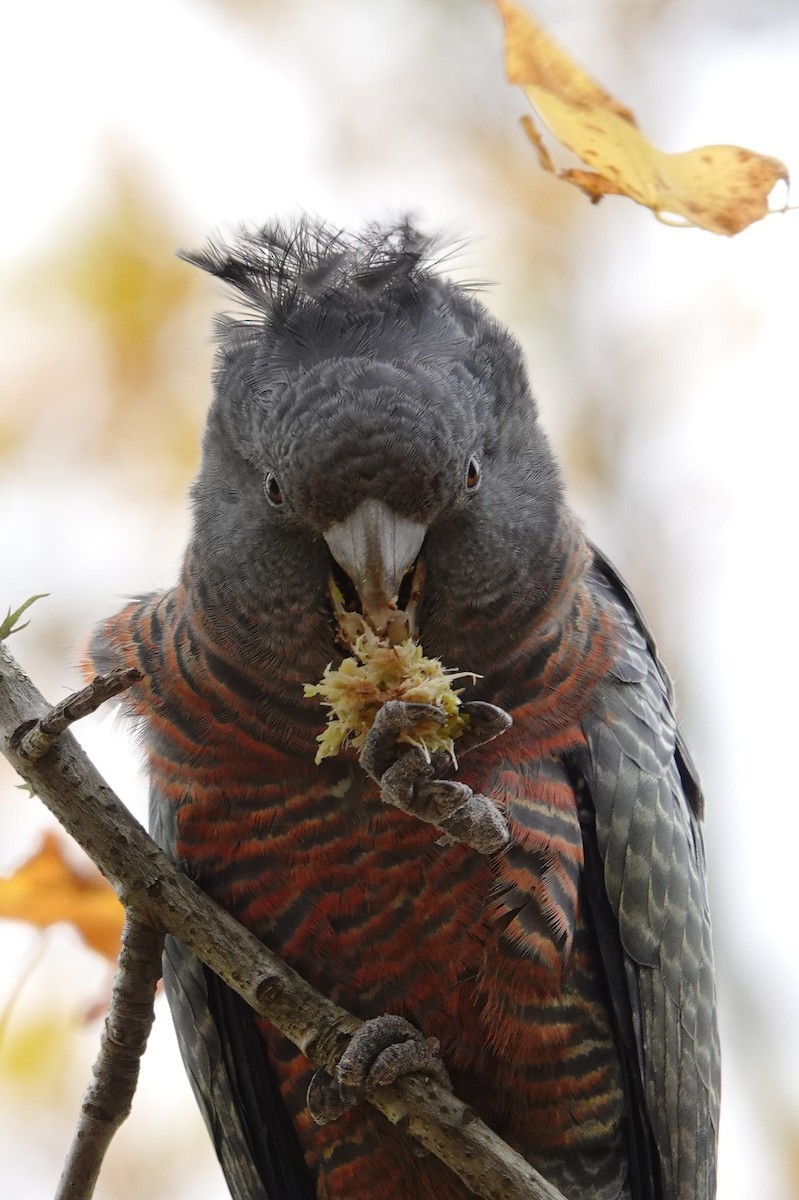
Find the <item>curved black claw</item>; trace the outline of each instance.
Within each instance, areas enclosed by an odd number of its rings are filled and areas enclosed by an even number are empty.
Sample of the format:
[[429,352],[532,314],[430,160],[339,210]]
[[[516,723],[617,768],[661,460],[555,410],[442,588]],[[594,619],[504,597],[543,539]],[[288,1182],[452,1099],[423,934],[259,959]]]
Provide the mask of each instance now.
[[[423,719],[443,724],[446,718],[439,708],[390,700],[380,709],[368,734],[360,758],[361,765],[380,785],[381,796],[384,801],[439,828],[446,842],[461,842],[484,854],[490,854],[504,848],[509,836],[506,822],[496,805],[487,797],[475,793],[466,785],[455,780],[438,778],[453,766],[447,754],[436,752],[430,760],[418,747],[398,742],[400,733],[413,729]],[[465,753],[498,736],[512,724],[510,716],[498,707],[481,702],[463,704],[460,711],[469,717],[469,724],[457,744],[460,753]]]
[[509,838],[507,824],[500,810],[488,797],[475,793],[466,785],[458,781],[433,778],[434,769],[417,747],[408,747],[384,774],[380,781],[382,799],[408,813],[434,825],[442,831],[447,842],[461,842],[486,855],[502,850]]
[[459,711],[461,715],[468,717],[468,725],[456,743],[457,754],[460,756],[492,740],[508,730],[514,721],[508,712],[498,706],[482,701],[468,701],[461,704]]
[[385,1015],[367,1021],[357,1030],[337,1065],[334,1078],[323,1070],[317,1071],[312,1078],[307,1092],[307,1104],[316,1123],[322,1125],[330,1122],[362,1100],[376,1087],[389,1085],[403,1075],[421,1073],[431,1076],[448,1089],[451,1084],[438,1053],[439,1045],[437,1039],[424,1037],[420,1031],[399,1015]]
[[397,759],[399,735],[415,728],[420,722],[428,720],[440,725],[446,722],[446,715],[437,706],[400,701],[387,701],[379,710],[367,735],[360,756],[361,767],[374,779],[379,782],[386,771]]

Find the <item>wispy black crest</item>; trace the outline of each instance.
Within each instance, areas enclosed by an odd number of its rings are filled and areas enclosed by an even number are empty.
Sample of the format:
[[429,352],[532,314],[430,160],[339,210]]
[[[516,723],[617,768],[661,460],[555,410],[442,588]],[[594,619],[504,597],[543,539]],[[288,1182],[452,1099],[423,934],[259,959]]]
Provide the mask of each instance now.
[[406,220],[391,226],[370,225],[361,233],[347,233],[305,217],[292,226],[278,224],[253,231],[243,231],[232,245],[211,242],[203,251],[179,253],[181,258],[224,280],[240,294],[247,307],[277,324],[290,321],[292,315],[307,302],[335,301],[337,297],[349,307],[361,300],[366,306],[384,295],[409,301],[429,277],[428,270],[434,263],[433,256],[439,245],[437,240],[423,236]]

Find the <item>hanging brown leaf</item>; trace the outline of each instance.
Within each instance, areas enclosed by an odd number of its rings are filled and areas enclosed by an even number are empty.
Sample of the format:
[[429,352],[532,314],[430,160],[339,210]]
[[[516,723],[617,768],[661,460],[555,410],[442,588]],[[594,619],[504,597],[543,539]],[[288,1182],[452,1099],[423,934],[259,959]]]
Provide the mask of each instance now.
[[115,964],[119,952],[124,909],[110,885],[96,870],[78,871],[65,856],[61,839],[54,834],[47,833],[38,851],[21,865],[11,876],[0,878],[0,918],[12,919],[43,927],[62,922],[70,923],[90,947]]
[[788,181],[788,170],[781,161],[736,146],[714,145],[672,155],[655,148],[638,129],[632,112],[605,91],[558,47],[529,15],[508,0],[495,0],[505,25],[506,70],[509,81],[522,87],[541,121],[558,141],[584,162],[589,169],[557,169],[531,117],[523,118],[523,126],[536,147],[541,167],[580,188],[596,203],[605,194],[622,194],[651,209],[659,219],[671,213],[686,223],[720,234],[733,235],[769,213],[768,198],[778,180]]

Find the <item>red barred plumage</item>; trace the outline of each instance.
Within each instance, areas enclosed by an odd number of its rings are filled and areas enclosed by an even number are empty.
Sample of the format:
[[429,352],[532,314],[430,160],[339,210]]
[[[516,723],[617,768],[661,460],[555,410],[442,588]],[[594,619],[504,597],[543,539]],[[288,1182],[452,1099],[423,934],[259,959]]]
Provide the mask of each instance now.
[[[590,979],[596,970],[578,899],[582,846],[575,796],[556,754],[584,743],[578,724],[567,720],[572,658],[564,638],[539,683],[544,699],[519,708],[506,738],[476,751],[461,763],[460,778],[501,805],[509,818],[513,849],[493,864],[458,845],[440,848],[437,831],[386,805],[354,764],[301,762],[274,749],[234,690],[210,674],[208,645],[178,666],[171,630],[191,628],[199,640],[197,614],[179,608],[180,592],[169,602],[151,600],[127,609],[103,628],[105,650],[142,664],[135,647],[146,646],[150,673],[156,656],[160,667],[157,700],[148,675],[132,698],[133,711],[148,711],[154,745],[150,758],[155,790],[176,814],[176,853],[206,888],[316,986],[365,1017],[396,1011],[441,1040],[447,1065],[468,1096],[475,1063],[492,1056],[471,1103],[523,1151],[564,1154],[619,1140],[622,1117],[614,1045],[600,998],[570,992],[569,979]],[[275,1064],[309,1159],[318,1170],[337,1147],[337,1164],[326,1183],[330,1196],[367,1196],[374,1168],[341,1163],[341,1145],[352,1139],[351,1154],[375,1118],[359,1110],[323,1131],[301,1115],[312,1066],[285,1045]],[[396,1194],[422,1195],[423,1179],[441,1172],[419,1161],[399,1143],[380,1152],[380,1179],[395,1178]],[[196,742],[169,715],[179,707],[204,734]],[[436,1184],[436,1194],[466,1195],[446,1174]],[[583,1070],[579,1055],[588,1042],[595,1050]],[[153,639],[153,614],[158,615],[160,639]],[[589,657],[602,666],[609,651]],[[571,607],[593,612],[581,599]]]

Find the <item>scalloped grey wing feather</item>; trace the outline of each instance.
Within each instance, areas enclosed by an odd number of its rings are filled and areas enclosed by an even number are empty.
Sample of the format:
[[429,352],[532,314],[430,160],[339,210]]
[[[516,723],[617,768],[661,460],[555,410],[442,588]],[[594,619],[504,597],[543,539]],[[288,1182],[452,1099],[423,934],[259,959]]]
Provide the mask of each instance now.
[[225,1064],[217,1026],[209,1004],[206,975],[201,963],[173,938],[168,938],[164,958],[164,979],[182,1058],[233,1200],[270,1200],[255,1165],[240,1119],[238,1104]]
[[[714,1194],[715,1152],[718,1105],[719,1060],[715,1013],[715,989],[701,830],[683,783],[679,762],[683,754],[670,704],[670,685],[644,629],[636,628],[637,614],[621,607],[618,594],[608,587],[624,626],[618,662],[598,695],[595,712],[586,724],[588,751],[585,773],[596,814],[597,841],[604,863],[605,884],[629,963],[628,976],[640,1042],[639,1048],[653,1132],[662,1157],[667,1200],[708,1200]],[[692,776],[691,764],[683,761],[683,769]]]

